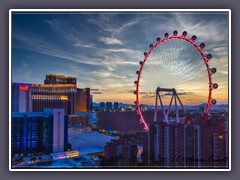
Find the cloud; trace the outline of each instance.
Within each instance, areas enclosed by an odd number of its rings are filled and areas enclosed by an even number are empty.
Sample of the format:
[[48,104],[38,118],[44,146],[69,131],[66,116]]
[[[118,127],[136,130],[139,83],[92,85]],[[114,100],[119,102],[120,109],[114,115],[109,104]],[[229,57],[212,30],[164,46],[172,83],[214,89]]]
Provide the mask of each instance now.
[[59,47],[46,41],[33,37],[18,36],[14,34],[13,35],[14,38],[19,40],[20,42],[24,44],[24,46],[20,46],[12,45],[15,47],[22,49],[27,49],[27,50],[35,52],[46,55],[63,59],[77,63],[85,64],[88,65],[101,66],[101,59],[97,58],[91,59],[91,61],[89,61],[89,57],[85,55],[76,53],[72,53],[68,51],[63,47]]
[[155,95],[145,95],[140,98],[153,98],[157,96]]
[[29,64],[25,62],[23,62],[22,65],[23,68],[28,68],[29,66]]
[[110,45],[121,45],[124,43],[120,40],[115,38],[102,37],[101,36],[98,40],[105,43],[105,44]]
[[100,32],[102,33],[111,35],[111,37],[115,37],[119,36],[128,30],[135,25],[136,25],[143,19],[133,14],[132,17],[123,21],[119,20],[119,14],[100,14],[96,16],[87,20],[87,22],[88,22],[97,26],[99,31]]
[[130,53],[135,52],[135,50],[129,49],[107,49],[104,51],[111,52],[122,52],[129,53],[132,52]]
[[95,46],[91,44],[83,44],[77,43],[72,46],[78,47],[89,48],[95,48]]

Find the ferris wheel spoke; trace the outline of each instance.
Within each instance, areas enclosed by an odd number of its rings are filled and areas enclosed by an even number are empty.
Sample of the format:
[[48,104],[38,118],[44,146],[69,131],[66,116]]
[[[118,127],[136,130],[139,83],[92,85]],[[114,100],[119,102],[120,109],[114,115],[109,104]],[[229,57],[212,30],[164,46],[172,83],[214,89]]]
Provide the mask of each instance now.
[[204,112],[208,112],[211,104],[215,104],[216,100],[212,98],[212,90],[218,88],[218,84],[212,81],[212,75],[216,72],[216,68],[210,68],[208,63],[212,56],[211,54],[206,55],[202,52],[206,44],[195,45],[196,36],[193,36],[189,39],[187,39],[187,33],[183,32],[182,36],[177,36],[177,31],[174,31],[174,35],[170,37],[166,32],[164,40],[157,38],[157,43],[154,45],[150,45],[150,49],[148,53],[144,53],[145,57],[143,61],[140,61],[140,69],[137,74],[138,76],[138,82],[136,82],[136,91],[134,91],[137,97],[136,102],[138,106],[138,112],[141,117],[141,121],[144,122],[145,129],[149,129],[140,110],[140,103],[155,104],[156,94],[156,89],[160,87],[170,91],[159,95],[159,100],[168,105],[171,98],[171,93],[175,93],[176,97],[175,98],[181,104],[182,108],[184,104],[192,104],[196,105],[200,103],[208,103]]

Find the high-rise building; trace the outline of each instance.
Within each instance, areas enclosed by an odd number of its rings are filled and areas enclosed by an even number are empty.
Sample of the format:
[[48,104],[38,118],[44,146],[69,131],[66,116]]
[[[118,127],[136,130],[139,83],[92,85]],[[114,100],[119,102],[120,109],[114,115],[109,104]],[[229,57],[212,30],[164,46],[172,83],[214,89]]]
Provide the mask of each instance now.
[[144,104],[142,104],[141,103],[140,108],[142,112],[147,111],[148,111],[148,105]]
[[130,105],[131,112],[132,111],[136,111],[137,108],[136,105]]
[[76,111],[90,111],[90,88],[85,88],[83,89],[77,88],[77,100]]
[[12,125],[11,136],[11,151],[13,156],[17,154],[24,154],[26,155],[36,153],[40,153],[49,154],[55,152],[62,152],[67,150],[68,138],[68,132],[67,134],[68,126],[68,119],[65,115],[63,109],[53,109],[53,112],[49,109],[45,109],[44,112],[13,112],[11,121]]
[[89,98],[90,102],[90,109],[94,108],[93,107],[93,95],[90,95],[90,100]]
[[44,79],[44,84],[72,84],[76,85],[77,81],[76,82],[76,77],[68,76],[53,74],[47,74],[46,77],[45,81]]
[[31,98],[29,103],[31,106],[31,111],[34,112],[42,112],[44,108],[50,108],[52,109],[57,108],[61,108],[65,110],[65,114],[70,115],[71,115],[75,114],[76,110],[76,105],[77,89],[75,85],[71,84],[32,84],[32,86],[29,86],[29,90],[31,94]]
[[224,121],[220,120],[217,121],[219,122],[212,122],[215,120],[208,120],[210,121],[206,122],[208,124],[203,124],[201,127],[201,150],[200,148],[201,154],[201,158],[206,160],[207,158],[207,161],[205,161],[201,162],[201,166],[210,167],[218,167],[227,168],[228,166],[228,138],[228,133],[225,129],[224,125],[225,125]]
[[12,104],[12,112],[27,112],[31,111],[31,104],[29,103],[30,97],[31,99],[30,94],[29,87],[33,84],[21,83],[12,83],[12,100],[11,98]]
[[106,111],[112,111],[113,106],[112,108],[112,102],[106,102]]
[[224,126],[225,126],[224,119],[223,121],[219,120],[210,119],[206,116],[201,119],[203,117],[192,114],[194,115],[187,116],[184,123],[173,124],[169,124],[165,122],[151,122],[149,125],[149,130],[147,136],[147,142],[144,143],[144,151],[148,153],[148,165],[160,166],[166,168],[170,167],[171,168],[181,167],[190,168],[203,168],[207,167],[226,168],[228,167],[228,136]]
[[113,104],[114,108],[114,111],[118,111],[119,107],[119,103],[118,102],[114,102],[114,106]]
[[103,112],[105,110],[106,106],[105,107],[105,102],[100,102],[100,108]]

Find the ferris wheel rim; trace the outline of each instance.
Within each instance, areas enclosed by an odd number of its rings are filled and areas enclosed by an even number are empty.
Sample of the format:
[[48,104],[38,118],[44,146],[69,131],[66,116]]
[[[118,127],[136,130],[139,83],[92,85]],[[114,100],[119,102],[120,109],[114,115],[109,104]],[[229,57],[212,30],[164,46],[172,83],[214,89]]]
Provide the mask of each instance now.
[[205,45],[206,44],[202,43],[198,46],[195,42],[197,38],[194,34],[189,40],[187,37],[187,33],[188,32],[184,31],[181,36],[178,36],[178,32],[174,31],[172,37],[171,35],[170,37],[168,33],[165,33],[164,37],[165,38],[161,40],[159,37],[155,40],[157,41],[155,45],[151,44],[150,45],[150,49],[149,51],[144,53],[144,57],[145,56],[143,61],[140,61],[140,69],[136,72],[138,77],[137,76],[137,81],[134,82],[136,86],[136,91],[135,89],[134,93],[136,96],[136,101],[134,102],[137,107],[137,112],[140,116],[140,123],[144,123],[144,129],[147,131],[149,128],[142,114],[142,112],[140,108],[139,93],[139,85],[141,77],[142,72],[144,65],[153,51],[159,46],[165,43],[165,42],[179,40],[184,41],[193,46],[201,56],[201,59],[203,59],[207,69],[209,85],[208,93],[208,97],[207,104],[205,109],[205,113],[209,113],[208,112],[210,108],[211,104],[216,104],[216,100],[212,98],[212,90],[217,88],[218,84],[212,82],[212,75],[216,72],[216,68],[210,68],[208,61],[212,58],[212,55],[210,54],[205,55],[203,51]]

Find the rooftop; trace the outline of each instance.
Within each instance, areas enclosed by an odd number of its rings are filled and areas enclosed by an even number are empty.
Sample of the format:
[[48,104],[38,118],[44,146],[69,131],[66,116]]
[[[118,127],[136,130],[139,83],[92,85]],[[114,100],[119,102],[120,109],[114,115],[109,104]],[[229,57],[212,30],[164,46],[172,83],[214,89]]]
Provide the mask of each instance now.
[[60,78],[75,78],[77,77],[71,76],[67,76],[58,74],[54,74],[48,73],[50,74],[46,74],[46,76],[52,76]]
[[[87,150],[97,150],[93,148],[103,148],[107,142],[109,142],[113,139],[117,139],[117,138],[103,134],[94,131],[94,132],[85,133],[81,134],[69,134],[68,139],[69,142],[72,146],[72,150],[77,150],[81,152],[86,150],[86,148],[91,148]],[[94,149],[91,149],[92,148]]]

